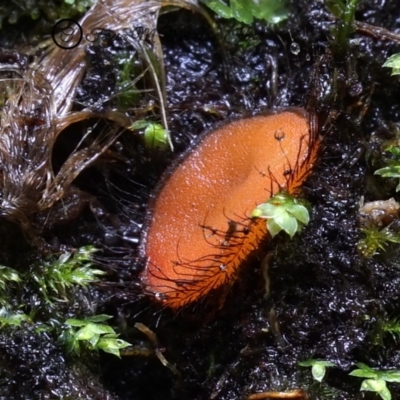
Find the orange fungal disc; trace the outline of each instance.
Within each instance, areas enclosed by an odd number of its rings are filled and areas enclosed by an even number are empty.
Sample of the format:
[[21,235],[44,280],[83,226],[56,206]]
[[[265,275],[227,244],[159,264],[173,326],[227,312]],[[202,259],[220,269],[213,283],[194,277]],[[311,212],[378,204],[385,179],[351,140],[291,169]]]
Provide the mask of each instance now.
[[166,306],[176,309],[202,298],[214,289],[232,281],[245,260],[254,253],[268,234],[264,220],[249,218],[253,209],[281,190],[286,190],[292,194],[300,187],[310,172],[316,159],[319,142],[313,116],[299,108],[289,108],[265,115],[258,115],[230,122],[206,134],[201,141],[182,158],[176,167],[165,174],[152,202],[146,227],[144,231],[140,250],[146,261],[141,277],[144,287]]

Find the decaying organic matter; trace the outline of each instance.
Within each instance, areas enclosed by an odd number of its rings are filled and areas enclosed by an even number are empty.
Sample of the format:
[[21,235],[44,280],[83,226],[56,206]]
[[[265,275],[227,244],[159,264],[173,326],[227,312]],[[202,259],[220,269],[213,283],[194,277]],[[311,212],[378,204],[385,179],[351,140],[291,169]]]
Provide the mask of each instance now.
[[3,65],[0,70],[1,78],[0,85],[4,95],[0,118],[1,123],[0,140],[0,190],[1,201],[0,210],[1,216],[20,225],[23,230],[32,240],[36,240],[37,227],[31,218],[36,214],[48,210],[57,202],[63,198],[70,188],[72,182],[81,171],[94,163],[114,141],[118,134],[118,129],[105,132],[88,145],[76,149],[63,164],[58,172],[54,173],[52,165],[52,152],[58,136],[62,129],[77,118],[86,118],[91,116],[90,112],[59,116],[53,101],[53,89],[51,85],[41,72],[30,68],[24,70],[8,65]]
[[[95,164],[115,141],[124,128],[128,128],[132,122],[129,117],[114,110],[110,111],[103,110],[94,112],[90,109],[74,112],[73,107],[76,90],[87,69],[86,49],[93,42],[119,40],[143,61],[143,75],[149,72],[155,95],[158,99],[163,123],[167,127],[165,108],[165,84],[162,51],[156,29],[159,10],[164,5],[174,5],[195,8],[197,3],[181,1],[154,1],[104,0],[96,3],[86,14],[79,23],[69,20],[72,25],[59,27],[53,30],[53,43],[29,65],[21,63],[19,57],[5,54],[0,69],[0,88],[3,94],[0,103],[0,216],[19,224],[27,236],[37,244],[37,235],[42,229],[42,223],[35,225],[34,216],[39,213],[48,212],[54,204],[65,199],[75,178],[85,169]],[[53,149],[60,133],[70,125],[89,118],[104,118],[115,124],[93,136],[90,129],[82,135],[82,139],[56,173],[53,169],[52,162]],[[40,221],[47,221],[42,215]]]

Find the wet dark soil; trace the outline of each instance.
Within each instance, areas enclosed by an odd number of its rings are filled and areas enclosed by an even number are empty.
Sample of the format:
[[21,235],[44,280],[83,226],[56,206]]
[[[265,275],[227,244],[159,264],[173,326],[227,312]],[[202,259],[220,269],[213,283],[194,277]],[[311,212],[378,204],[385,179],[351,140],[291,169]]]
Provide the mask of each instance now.
[[[186,10],[162,15],[159,21],[167,75],[168,117],[176,153],[152,153],[137,144],[123,142],[123,154],[134,154],[129,160],[84,174],[76,181],[76,185],[97,197],[110,214],[118,216],[119,224],[117,228],[106,218],[98,220],[88,208],[79,219],[49,233],[47,239],[65,245],[78,246],[92,242],[104,250],[99,257],[108,275],[95,292],[96,313],[111,313],[124,339],[136,344],[148,341],[134,326],[136,322],[142,322],[156,333],[165,358],[178,369],[179,376],[163,365],[157,357],[130,356],[122,358],[101,354],[99,359],[80,362],[86,365],[85,379],[74,380],[75,365],[49,335],[35,333],[27,326],[1,332],[0,339],[1,370],[0,399],[82,398],[126,400],[130,399],[223,400],[246,399],[251,393],[304,389],[311,399],[347,399],[377,398],[376,394],[360,392],[361,379],[347,376],[358,361],[380,370],[399,369],[400,346],[397,339],[380,331],[379,325],[400,316],[400,286],[399,251],[395,246],[368,260],[358,252],[357,243],[361,237],[358,210],[361,197],[368,201],[397,197],[394,188],[373,175],[371,154],[379,158],[381,142],[393,137],[400,120],[400,82],[381,64],[392,54],[400,50],[400,44],[353,32],[346,48],[338,48],[333,29],[336,23],[321,1],[290,1],[290,16],[284,23],[271,27],[259,21],[248,27],[233,21],[216,20],[221,30],[220,41],[201,17]],[[270,296],[265,298],[265,283],[258,259],[247,262],[220,309],[207,299],[176,314],[162,309],[142,292],[138,284],[138,274],[143,266],[138,257],[136,245],[149,196],[161,174],[180,152],[184,152],[202,131],[225,119],[262,111],[268,107],[303,106],[319,115],[323,143],[318,164],[304,186],[304,196],[312,206],[311,221],[292,241],[282,235],[275,238],[264,250],[275,253],[269,268]],[[356,20],[396,31],[400,30],[400,19],[397,0],[360,0]],[[15,240],[25,241],[16,229],[2,228],[5,239],[0,245],[0,264],[21,268],[39,256],[26,245],[22,252],[15,249]],[[321,384],[312,379],[310,368],[300,367],[297,363],[310,358],[333,362]],[[96,88],[89,76],[80,89],[82,98]],[[400,399],[400,386],[395,383],[388,383],[393,399]],[[64,391],[72,382],[80,387]]]

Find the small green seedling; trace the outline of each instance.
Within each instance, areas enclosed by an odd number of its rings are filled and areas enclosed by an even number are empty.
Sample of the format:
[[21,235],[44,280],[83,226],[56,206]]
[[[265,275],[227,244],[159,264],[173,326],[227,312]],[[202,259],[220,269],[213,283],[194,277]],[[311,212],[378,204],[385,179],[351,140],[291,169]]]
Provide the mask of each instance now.
[[[394,146],[390,146],[384,151],[391,154],[393,158],[387,161],[388,166],[380,169],[376,170],[374,174],[379,175],[386,178],[396,178],[396,179],[400,178],[400,147]],[[396,188],[396,192],[400,191],[400,182]]]
[[365,364],[361,363],[356,363],[358,369],[352,371],[349,375],[362,378],[367,378],[362,381],[360,390],[365,391],[371,391],[376,393],[380,395],[383,400],[391,400],[392,398],[391,393],[387,387],[386,382],[395,382],[400,383],[400,370],[383,371],[375,370],[371,368]]
[[394,54],[387,59],[383,65],[383,67],[385,67],[392,68],[392,72],[391,75],[400,75],[400,53],[395,53],[397,54]]
[[273,237],[283,230],[292,238],[294,234],[301,230],[302,226],[309,224],[309,213],[307,208],[303,204],[301,200],[297,199],[285,192],[281,192],[271,198],[265,203],[261,204],[254,209],[252,213],[252,218],[262,218],[267,219],[267,228],[272,237]]
[[315,359],[308,359],[310,360],[303,361],[298,363],[298,365],[305,367],[312,367],[311,372],[314,379],[319,382],[322,382],[326,372],[326,368],[329,367],[333,367],[336,365],[331,362],[323,360]]
[[91,350],[100,350],[114,355],[120,358],[120,350],[130,346],[130,343],[120,339],[112,327],[111,326],[100,323],[112,318],[110,315],[96,315],[83,320],[69,318],[65,323],[66,328],[58,339],[63,343],[66,344],[68,351],[80,354],[82,344]]
[[150,148],[156,148],[163,149],[168,146],[168,133],[163,126],[157,123],[149,121],[143,120],[139,120],[131,125],[130,130],[140,130],[144,129],[144,140],[146,145]]
[[207,6],[223,18],[233,18],[240,22],[247,24],[251,24],[255,18],[266,21],[271,24],[276,24],[284,20],[288,17],[288,11],[286,7],[286,0],[229,0],[229,6],[224,0],[202,0]]

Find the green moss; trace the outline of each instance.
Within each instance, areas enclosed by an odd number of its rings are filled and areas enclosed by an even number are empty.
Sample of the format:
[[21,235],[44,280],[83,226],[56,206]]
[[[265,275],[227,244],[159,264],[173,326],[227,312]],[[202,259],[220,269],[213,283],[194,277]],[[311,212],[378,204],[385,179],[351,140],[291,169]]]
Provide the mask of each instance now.
[[[74,289],[87,285],[97,280],[103,272],[93,267],[92,257],[96,250],[91,246],[85,246],[73,252],[65,252],[56,258],[52,256],[48,260],[33,265],[30,271],[22,274],[8,267],[0,266],[0,325],[0,329],[6,327],[16,328],[26,323],[34,326],[36,332],[47,332],[55,337],[68,351],[79,355],[83,351],[96,351],[100,350],[120,357],[120,350],[131,345],[120,339],[112,327],[103,323],[112,317],[107,315],[99,315],[88,317],[84,319],[65,318],[72,313],[68,311],[68,306],[72,303]],[[30,304],[35,304],[34,308],[15,299],[22,295],[24,288],[18,285],[23,281],[25,286],[29,288]],[[11,297],[10,288],[14,288],[14,302],[9,301]],[[75,312],[81,313],[78,307]],[[14,305],[20,303],[19,307]]]
[[392,232],[389,227],[381,229],[375,226],[370,227],[361,229],[364,236],[358,243],[358,249],[365,258],[370,258],[379,253],[380,250],[385,251],[389,243],[400,243],[400,234]]
[[16,24],[22,17],[29,17],[34,20],[38,20],[42,15],[51,21],[55,21],[59,19],[68,18],[83,13],[96,2],[93,0],[65,0],[61,1],[51,0],[47,1],[41,0],[30,0],[23,2],[15,2],[11,1],[4,4],[0,5],[0,29],[2,26],[2,22],[6,21],[11,24]]
[[9,301],[10,289],[17,284],[21,283],[21,278],[17,271],[11,268],[3,266],[0,266],[0,304],[2,307],[6,307],[9,305]]
[[378,324],[379,330],[383,332],[384,333],[388,333],[392,335],[394,340],[398,339],[400,336],[400,319],[398,318],[393,318],[386,322],[383,322]]
[[41,297],[48,303],[55,301],[68,301],[68,290],[75,286],[86,286],[92,282],[98,280],[98,276],[104,274],[104,272],[93,268],[93,264],[91,260],[93,254],[96,250],[91,246],[85,246],[73,253],[65,252],[56,260],[50,260],[45,262],[38,266],[34,266],[30,277],[37,286]]

